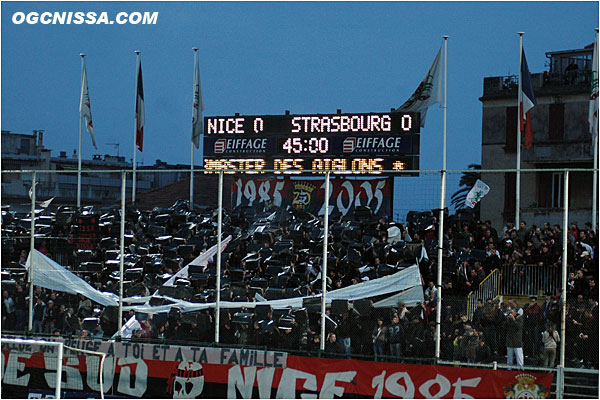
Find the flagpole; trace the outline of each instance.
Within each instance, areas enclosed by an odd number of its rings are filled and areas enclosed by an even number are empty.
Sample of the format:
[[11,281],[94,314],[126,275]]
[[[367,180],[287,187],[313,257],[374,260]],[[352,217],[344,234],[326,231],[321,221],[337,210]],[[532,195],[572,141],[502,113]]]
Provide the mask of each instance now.
[[326,306],[327,284],[327,279],[328,255],[327,251],[328,243],[329,215],[330,179],[330,171],[326,172],[325,188],[324,211],[324,225],[323,257],[322,261],[321,276],[322,283],[321,288],[321,319],[320,317],[321,325],[321,335],[320,350],[325,351],[326,331]]
[[[195,127],[192,125],[192,139],[190,143],[191,148],[191,152],[190,185],[190,203],[189,208],[191,212],[193,209],[193,204],[194,198],[193,194],[194,186],[194,144],[194,131]],[[194,53],[194,77],[196,73],[197,63],[197,52],[198,48],[194,47],[193,49]],[[196,89],[194,86],[194,92]]]
[[216,266],[217,270],[216,283],[216,298],[215,321],[215,342],[219,344],[220,338],[220,309],[221,287],[221,271],[222,257],[221,253],[222,249],[222,223],[223,205],[222,207],[223,199],[223,170],[219,170],[218,187],[218,205],[217,210],[218,214],[217,219],[217,243]]
[[438,242],[438,257],[437,280],[437,293],[436,316],[436,328],[435,357],[437,361],[440,357],[441,339],[441,310],[442,306],[441,302],[443,258],[444,217],[446,182],[446,148],[447,114],[447,40],[449,36],[444,35],[444,89],[443,112],[443,162],[441,174],[441,185],[440,206],[439,219]]
[[[136,169],[137,147],[137,126],[138,128],[137,120],[138,116],[136,114],[136,119],[134,123],[133,148],[133,157],[132,192],[132,204],[135,204],[136,196]],[[137,87],[138,83],[138,79],[140,59],[140,51],[136,49],[135,53],[137,54],[136,65],[136,96],[135,94],[136,105],[138,101],[138,89]]]
[[32,174],[31,203],[30,239],[29,264],[28,278],[29,282],[29,306],[28,331],[32,333],[33,327],[33,308],[34,280],[33,276],[34,272],[33,253],[35,247],[35,213],[36,191],[36,185],[37,173],[34,171]]
[[[523,48],[523,36],[524,32],[518,32],[520,37],[519,66],[518,95],[517,106],[517,139],[516,156],[517,160],[516,165],[516,196],[515,219],[515,229],[519,230],[520,216],[520,175],[521,153],[521,128],[520,119],[522,96],[522,74],[521,72]],[[504,189],[508,191],[508,188]]]
[[562,285],[561,323],[560,346],[559,364],[563,369],[565,366],[566,318],[567,300],[567,266],[568,256],[567,252],[568,248],[568,226],[569,192],[569,170],[564,170],[563,207],[563,219],[562,244],[561,269],[562,275],[561,279]]
[[121,173],[121,194],[120,227],[120,241],[119,274],[119,303],[118,330],[120,338],[122,338],[123,303],[123,298],[124,258],[125,252],[124,248],[125,222],[125,214],[126,178],[126,172],[124,169]]
[[[81,179],[82,157],[82,128],[81,97],[80,99],[79,122],[79,136],[78,159],[78,164],[77,187],[77,208],[79,209],[81,206]],[[85,55],[84,53],[80,53],[81,59],[81,79],[82,91],[83,89],[84,65],[84,61]]]
[[[598,221],[597,208],[597,204],[598,196],[597,198],[598,184],[598,136],[597,127],[592,128],[593,141],[592,139],[593,147],[594,160],[593,167],[594,168],[593,175],[593,183],[592,216],[592,229],[595,229],[596,224]],[[597,92],[598,88],[598,75],[594,76],[594,68],[598,71],[598,65],[592,65],[592,74],[591,79],[592,91],[591,95],[593,95],[594,84]],[[597,28],[595,29],[596,33],[595,42],[596,51],[597,53],[600,49],[598,49],[598,33],[599,29]],[[593,119],[593,123],[597,125],[597,119]],[[597,62],[599,60],[592,60]],[[596,80],[596,83],[593,81]]]

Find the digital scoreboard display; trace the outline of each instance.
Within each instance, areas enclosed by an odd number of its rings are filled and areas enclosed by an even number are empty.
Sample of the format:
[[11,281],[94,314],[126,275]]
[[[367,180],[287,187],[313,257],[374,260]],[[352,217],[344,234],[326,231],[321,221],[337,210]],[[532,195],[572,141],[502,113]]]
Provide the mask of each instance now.
[[301,174],[313,170],[317,173],[328,171],[338,174],[376,174],[391,171],[418,170],[420,147],[420,112],[389,113],[332,114],[297,115],[229,116],[204,117],[204,167],[207,174],[223,170],[227,173],[262,173],[266,170],[272,170],[277,174]]

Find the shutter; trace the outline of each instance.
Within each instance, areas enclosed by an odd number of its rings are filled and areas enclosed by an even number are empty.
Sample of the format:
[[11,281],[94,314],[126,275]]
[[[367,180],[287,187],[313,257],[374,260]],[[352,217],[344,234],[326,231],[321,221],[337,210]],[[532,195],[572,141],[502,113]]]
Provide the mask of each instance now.
[[564,106],[563,102],[558,104],[551,104],[549,108],[549,140],[564,140]]
[[518,117],[518,107],[515,106],[511,107],[506,107],[506,133],[505,152],[509,153],[516,152],[517,129]]

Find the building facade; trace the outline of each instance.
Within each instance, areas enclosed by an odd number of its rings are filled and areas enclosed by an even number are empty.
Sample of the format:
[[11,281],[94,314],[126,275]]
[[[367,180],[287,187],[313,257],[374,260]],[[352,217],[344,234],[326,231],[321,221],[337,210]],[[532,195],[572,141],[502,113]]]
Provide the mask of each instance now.
[[[533,137],[533,144],[530,149],[521,148],[521,169],[536,169],[535,173],[521,173],[520,199],[520,219],[539,226],[545,222],[562,225],[563,200],[563,172],[547,170],[566,168],[593,168],[593,147],[588,120],[591,69],[593,44],[582,49],[548,52],[549,70],[542,73],[532,73],[531,77],[537,104],[530,112]],[[516,169],[517,124],[519,123],[517,102],[518,90],[518,77],[513,76],[484,77],[483,95],[480,99],[483,108],[482,121],[482,169]],[[495,226],[502,226],[515,220],[516,192],[516,174],[512,172],[500,173],[482,173],[482,180],[491,187],[490,194],[481,201],[481,219],[490,219]],[[575,172],[569,174],[569,222],[577,222],[581,226],[592,219],[592,172]]]
[[[31,134],[16,133],[3,130],[1,134],[2,154],[1,152],[2,171],[13,170],[45,170],[56,171],[56,173],[37,173],[36,198],[41,201],[55,197],[55,202],[61,204],[75,204],[77,197],[77,181],[78,159],[77,154],[69,155],[61,150],[58,157],[51,157],[51,150],[44,147],[43,138],[44,131],[35,131]],[[81,197],[82,205],[108,205],[119,204],[120,200],[122,179],[120,172],[109,172],[115,170],[132,169],[131,163],[126,162],[124,157],[105,155],[94,155],[92,160],[82,160]],[[26,208],[29,201],[29,193],[32,183],[32,172],[23,173],[2,173],[2,204],[10,205],[16,208]],[[143,177],[137,179],[136,186],[140,193],[152,189],[151,181]],[[127,180],[128,194],[131,194],[131,173]],[[85,170],[105,170],[108,172],[85,172]]]

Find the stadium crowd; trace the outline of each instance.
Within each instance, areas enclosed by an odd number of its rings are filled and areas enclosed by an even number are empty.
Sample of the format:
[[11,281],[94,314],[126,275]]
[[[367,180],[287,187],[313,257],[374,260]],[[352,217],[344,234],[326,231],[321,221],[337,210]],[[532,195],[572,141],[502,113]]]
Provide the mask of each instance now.
[[[507,359],[509,364],[555,366],[560,342],[562,292],[546,279],[545,296],[531,297],[529,303],[520,307],[514,299],[480,298],[474,312],[467,312],[467,298],[494,269],[502,267],[506,273],[528,280],[522,265],[537,265],[560,276],[562,251],[562,228],[558,225],[528,226],[524,220],[517,229],[509,223],[499,233],[489,221],[477,221],[472,214],[461,212],[447,217],[444,239],[441,359],[483,363]],[[394,361],[435,357],[435,320],[438,290],[434,283],[437,272],[437,210],[409,213],[403,225],[375,215],[367,207],[358,207],[350,216],[334,215],[330,217],[327,288],[333,290],[389,275],[417,262],[422,277],[424,301],[411,308],[401,303],[388,308],[342,304],[329,308],[325,351],[329,356],[345,357],[367,355]],[[240,207],[223,214],[223,233],[233,237],[222,255],[222,301],[253,301],[261,296],[268,300],[320,294],[323,233],[323,219],[305,212],[266,205],[262,208]],[[180,201],[166,209],[140,210],[128,206],[126,213],[125,296],[160,294],[200,303],[215,301],[216,267],[214,263],[191,270],[188,279],[178,279],[175,291],[162,286],[165,281],[216,242],[216,211],[208,208],[189,210],[186,202]],[[150,315],[131,311],[120,317],[114,307],[103,307],[82,296],[34,287],[33,333],[108,339],[116,332],[119,318],[125,322],[135,315],[140,325],[130,340],[165,340],[174,343],[211,343],[214,339],[214,310],[191,313],[172,312]],[[39,217],[36,226],[36,249],[83,278],[98,291],[118,293],[120,210],[87,208],[82,213],[65,206]],[[598,351],[588,351],[598,343],[598,232],[588,223],[581,229],[574,223],[568,228],[567,355],[570,365],[598,368]],[[308,305],[298,310],[248,309],[221,310],[220,342],[224,344],[317,352],[320,347],[320,306]],[[29,289],[25,269],[29,246],[28,215],[2,211],[2,332],[22,332],[27,330]]]

